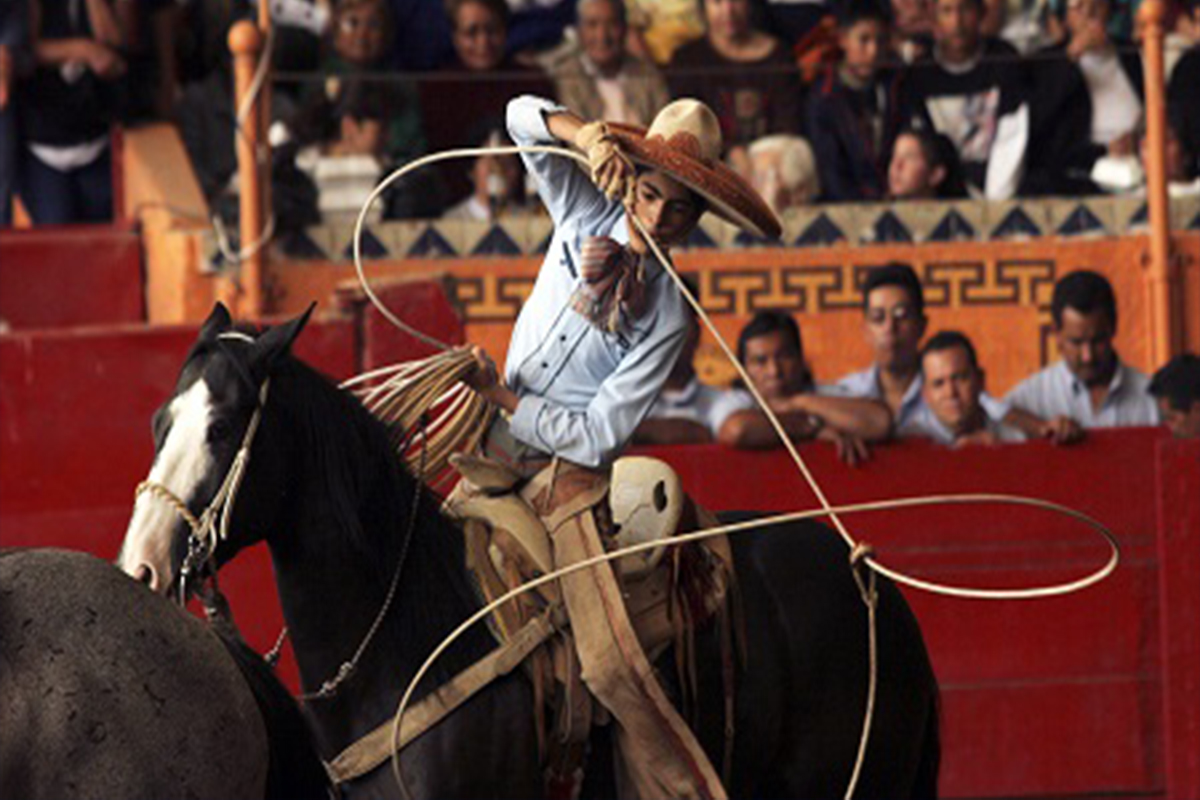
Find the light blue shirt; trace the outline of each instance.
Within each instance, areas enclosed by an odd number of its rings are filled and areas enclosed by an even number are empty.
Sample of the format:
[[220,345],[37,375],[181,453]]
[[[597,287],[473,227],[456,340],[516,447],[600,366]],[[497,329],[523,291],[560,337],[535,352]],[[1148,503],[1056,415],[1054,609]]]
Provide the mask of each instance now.
[[1154,426],[1160,424],[1159,410],[1154,399],[1147,391],[1149,380],[1144,374],[1118,361],[1104,401],[1099,410],[1094,410],[1088,388],[1076,378],[1064,361],[1060,359],[1017,385],[1005,398],[1009,403],[1047,420],[1060,416],[1069,416],[1085,428],[1102,428],[1132,426]]
[[[836,385],[848,397],[871,399],[885,402],[883,390],[879,378],[880,368],[875,364],[867,369],[844,376]],[[894,420],[894,430],[901,433],[919,417],[923,419],[933,416],[922,396],[923,374],[919,371],[905,392],[899,411]],[[1011,408],[1009,400],[997,400],[985,392],[980,395],[980,402],[989,418],[1001,421]]]
[[685,419],[706,427],[715,439],[722,424],[735,412],[756,407],[753,397],[745,392],[719,389],[700,382],[694,375],[686,386],[677,390],[664,389],[650,410],[649,417],[663,419]]
[[[925,437],[943,445],[953,445],[957,438],[951,429],[941,421],[927,404],[922,403],[918,409],[912,414],[903,427],[898,428],[897,434],[902,437]],[[1024,434],[1018,429],[1005,425],[989,413],[985,407],[984,412],[985,420],[984,427],[991,432],[998,442],[1021,442],[1025,440]],[[983,396],[981,395],[980,402],[982,407]]]
[[[607,236],[624,245],[630,240],[623,206],[606,198],[574,162],[560,156],[522,153],[522,160],[537,181],[539,194],[556,227],[532,292],[516,320],[505,367],[506,382],[520,400],[509,422],[512,436],[529,446],[591,468],[612,463],[651,408],[684,345],[688,322],[684,301],[672,279],[651,255],[645,261],[647,310],[636,320],[623,316],[617,332],[610,334],[596,327],[571,307],[570,299],[579,284],[580,245],[590,236]],[[544,114],[565,110],[560,106],[529,95],[510,101],[507,111],[508,133],[517,145],[557,144],[546,126]]]

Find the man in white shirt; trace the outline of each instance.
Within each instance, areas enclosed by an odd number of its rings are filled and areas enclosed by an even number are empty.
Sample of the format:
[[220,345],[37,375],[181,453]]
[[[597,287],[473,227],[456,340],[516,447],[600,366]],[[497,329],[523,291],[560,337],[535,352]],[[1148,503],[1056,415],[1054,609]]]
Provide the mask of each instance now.
[[1176,438],[1200,438],[1200,356],[1185,354],[1174,358],[1156,372],[1150,383],[1148,391],[1157,401],[1164,424]]
[[[841,459],[852,465],[867,457],[866,442],[884,440],[890,433],[892,420],[887,408],[875,400],[850,397],[837,388],[816,385],[805,361],[800,330],[793,317],[781,311],[760,311],[740,333],[738,355],[755,387],[779,419],[788,437],[798,441],[820,438],[835,442]],[[751,407],[734,413],[722,428],[720,441],[731,446],[745,448],[765,448],[779,445],[777,433],[761,409]]]
[[967,337],[958,331],[943,331],[932,337],[922,348],[921,355],[923,404],[898,432],[902,436],[921,436],[955,448],[976,444],[992,444],[1024,441],[1024,434],[989,414],[981,401],[985,376],[978,364],[975,348]]
[[[694,359],[701,333],[699,323],[689,305],[689,323],[684,348],[646,419],[639,425],[634,435],[634,444],[702,444],[718,440],[725,425],[735,412],[754,407],[753,400],[744,393],[710,386],[700,381],[694,369]],[[684,279],[693,297],[699,296],[693,281]]]
[[1014,408],[1025,411],[1064,431],[1079,432],[1083,429],[1128,426],[1151,426],[1159,424],[1159,412],[1154,400],[1147,391],[1149,381],[1145,375],[1122,362],[1114,348],[1112,340],[1117,328],[1116,297],[1107,279],[1093,271],[1082,270],[1067,275],[1056,284],[1052,300],[1054,332],[1061,359],[1015,386],[1006,399]]

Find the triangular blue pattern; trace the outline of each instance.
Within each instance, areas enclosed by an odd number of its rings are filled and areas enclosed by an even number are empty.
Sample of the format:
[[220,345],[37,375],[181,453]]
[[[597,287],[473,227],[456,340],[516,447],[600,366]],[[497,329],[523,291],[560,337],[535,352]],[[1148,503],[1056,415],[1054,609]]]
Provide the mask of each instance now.
[[543,255],[547,253],[554,236],[553,228],[542,241],[534,248],[533,253]]
[[407,254],[411,257],[437,257],[457,254],[454,249],[433,225],[429,225],[409,248]]
[[472,251],[472,255],[521,255],[521,250],[500,224],[494,224]]
[[846,238],[842,231],[822,212],[800,235],[794,244],[800,246],[808,246],[831,245]]
[[777,246],[781,244],[779,241],[762,238],[748,232],[739,230],[734,239],[734,244],[740,247]]
[[[372,232],[369,228],[364,228],[361,237],[361,252],[364,258],[380,258],[389,255],[389,251]],[[342,254],[343,258],[352,260],[354,256],[353,238],[351,238],[344,249]]]
[[1001,222],[992,232],[992,238],[1002,239],[1011,237],[1028,236],[1041,236],[1041,230],[1029,217],[1020,206],[1015,206],[1005,216]]
[[690,249],[709,248],[716,248],[716,243],[702,227],[697,225],[690,234],[684,246]]
[[289,258],[304,259],[320,259],[329,258],[327,254],[320,248],[304,230],[291,231],[282,237],[280,242],[282,250]]
[[912,243],[912,234],[904,224],[892,211],[887,210],[876,219],[873,227],[874,233],[874,242],[879,243]]
[[1200,213],[1198,213],[1192,220],[1187,227],[1187,230],[1200,230]]
[[1148,224],[1148,206],[1146,203],[1142,203],[1135,214],[1130,218],[1127,224],[1132,227],[1133,226]]
[[975,238],[976,232],[973,226],[955,209],[951,209],[939,222],[930,235],[929,240],[939,242],[949,242],[971,240]]
[[1096,231],[1106,231],[1103,224],[1085,205],[1079,204],[1059,227],[1057,231],[1059,235],[1068,236],[1089,233]]

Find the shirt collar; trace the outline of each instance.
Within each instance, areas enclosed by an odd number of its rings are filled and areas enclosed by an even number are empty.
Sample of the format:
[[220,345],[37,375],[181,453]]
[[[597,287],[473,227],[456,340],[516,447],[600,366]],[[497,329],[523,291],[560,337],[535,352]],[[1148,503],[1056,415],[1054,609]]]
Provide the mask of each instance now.
[[[1107,397],[1113,397],[1119,394],[1127,382],[1125,366],[1118,356],[1114,355],[1115,361],[1114,373],[1108,385]],[[1087,388],[1075,375],[1070,369],[1065,360],[1060,358],[1056,366],[1064,377],[1073,395],[1077,395],[1087,392]]]

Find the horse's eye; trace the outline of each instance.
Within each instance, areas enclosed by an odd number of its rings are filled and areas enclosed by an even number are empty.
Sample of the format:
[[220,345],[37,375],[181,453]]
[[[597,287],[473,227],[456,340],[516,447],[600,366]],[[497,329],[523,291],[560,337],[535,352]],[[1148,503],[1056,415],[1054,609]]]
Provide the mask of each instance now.
[[208,438],[209,442],[215,444],[224,442],[231,438],[233,432],[232,427],[229,422],[223,419],[216,419],[211,424],[208,430]]

